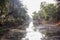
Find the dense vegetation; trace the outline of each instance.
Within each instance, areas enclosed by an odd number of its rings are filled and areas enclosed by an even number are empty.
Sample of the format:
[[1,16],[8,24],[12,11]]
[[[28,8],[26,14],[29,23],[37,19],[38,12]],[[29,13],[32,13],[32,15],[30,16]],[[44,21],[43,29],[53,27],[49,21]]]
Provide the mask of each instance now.
[[59,14],[55,12],[57,12],[57,5],[51,4],[41,3],[41,8],[42,18],[44,18],[46,20],[57,20],[57,16],[59,15],[56,14]]
[[0,34],[2,34],[7,30],[10,28],[16,28],[20,25],[22,25],[26,22],[28,18],[27,11],[25,10],[27,10],[23,5],[20,0],[0,0]]
[[49,3],[49,4],[45,2],[42,2],[40,6],[40,11],[39,9],[38,13],[34,12],[34,17],[33,15],[34,20],[38,20],[38,23],[40,19],[40,21],[43,20],[50,22],[60,21],[60,15],[58,7],[56,4]]
[[[46,2],[42,2],[40,6],[40,10],[38,12],[33,12],[34,16],[33,16],[33,19],[34,19],[34,24],[36,25],[36,24],[39,24],[40,25],[40,24],[43,24],[43,20],[45,22],[45,24],[47,24],[47,25],[43,25],[46,26],[45,28],[47,28],[47,30],[45,32],[42,33],[45,34],[46,37],[46,39],[44,38],[42,40],[59,40],[60,39],[60,37],[59,37],[60,35],[59,34],[60,34],[60,0],[57,0],[57,4],[47,3]],[[51,27],[51,29],[49,27]],[[44,30],[44,29],[41,29]],[[37,21],[36,21],[37,20]],[[38,22],[38,23],[37,23]],[[56,29],[55,29],[56,28]],[[58,30],[57,29],[58,29]],[[55,30],[56,30],[56,31]],[[54,32],[55,31],[55,32]],[[58,36],[58,37],[57,37]]]

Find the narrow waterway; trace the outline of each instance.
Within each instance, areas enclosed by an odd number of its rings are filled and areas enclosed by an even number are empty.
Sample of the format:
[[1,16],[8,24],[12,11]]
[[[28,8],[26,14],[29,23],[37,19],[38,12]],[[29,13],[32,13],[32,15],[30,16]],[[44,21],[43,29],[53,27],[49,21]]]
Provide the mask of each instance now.
[[[49,0],[24,0],[26,1],[23,0],[23,4],[27,5],[28,11],[28,13],[30,17],[29,21],[29,25],[27,29],[26,27],[26,33],[27,31],[25,38],[21,39],[24,40],[41,40],[41,37],[42,39],[45,35],[40,32],[43,27],[44,30],[41,31],[44,31],[48,29],[47,27],[48,27],[47,25],[46,29],[44,25],[44,27],[40,25],[38,26],[40,27],[36,26],[39,28],[35,28],[33,24],[33,19],[31,15],[32,15],[32,12],[37,11],[41,8],[40,7],[41,2],[45,1],[49,3],[56,3],[52,0],[51,1]],[[40,30],[39,31],[39,29],[40,29]]]
[[33,18],[30,17],[29,21],[30,23],[28,28],[26,28],[26,33],[27,31],[25,38],[21,39],[24,40],[41,40],[41,37],[42,39],[44,35],[37,29],[36,30],[33,24]]

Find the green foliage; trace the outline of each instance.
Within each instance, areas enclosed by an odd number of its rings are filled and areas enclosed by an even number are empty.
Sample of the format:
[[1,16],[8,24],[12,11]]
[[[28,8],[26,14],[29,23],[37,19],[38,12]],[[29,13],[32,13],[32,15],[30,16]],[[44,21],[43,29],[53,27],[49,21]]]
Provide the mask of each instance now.
[[[7,14],[11,17],[7,17],[10,18],[12,17],[13,22],[15,23],[23,24],[24,22],[25,20],[26,22],[27,13],[26,15],[27,12],[25,7],[23,7],[23,3],[22,5],[21,1],[17,0],[9,0],[9,14]],[[16,22],[14,22],[14,21],[15,21]]]
[[2,22],[5,21],[4,19],[7,13],[8,5],[8,0],[0,0],[0,23],[4,23]]
[[35,10],[33,13],[34,14],[33,17],[34,22],[34,26],[41,24],[41,16],[40,11],[36,12]]
[[1,9],[0,10],[1,10],[0,15],[0,24],[7,26],[5,25],[11,24],[10,26],[11,26],[13,22],[13,24],[18,24],[22,25],[26,20],[26,16],[27,17],[29,16],[25,13],[27,13],[25,6],[24,8],[22,3],[20,2],[22,1],[16,0],[2,0],[4,1],[1,0],[0,2],[1,4],[0,5]]
[[32,13],[34,14],[33,19],[36,20],[38,16],[38,14],[36,12],[36,11]]
[[[58,6],[55,4],[50,3],[42,2],[40,6],[40,10],[37,12],[39,13],[33,12],[34,14],[33,19],[38,21],[36,22],[35,20],[36,24],[38,22],[40,22],[41,24],[42,20],[45,20],[49,22],[51,21],[53,21],[51,22],[56,21],[60,19],[60,11],[58,10]],[[59,12],[58,13],[58,11],[59,11]]]
[[15,28],[19,26],[19,25],[23,25],[24,23],[24,21],[25,23],[28,17],[27,12],[26,10],[27,10],[23,5],[20,0],[0,0],[0,33],[5,31],[9,28]]
[[56,17],[54,17],[58,15],[56,15],[57,13],[56,14],[57,11],[57,5],[53,4],[42,3],[41,5],[41,9],[42,17],[46,20],[56,20]]

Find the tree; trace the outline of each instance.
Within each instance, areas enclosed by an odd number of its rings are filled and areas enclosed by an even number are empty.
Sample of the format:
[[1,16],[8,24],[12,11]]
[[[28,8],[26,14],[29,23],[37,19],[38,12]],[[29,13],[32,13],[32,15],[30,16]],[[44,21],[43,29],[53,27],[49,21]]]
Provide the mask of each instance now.
[[27,10],[23,5],[20,0],[0,0],[0,34],[4,34],[2,33],[5,32],[7,30],[9,30],[9,28],[16,28],[21,25],[23,25],[26,21],[28,17],[27,13],[26,9]]
[[39,10],[38,12],[34,11],[33,13],[34,15],[33,16],[34,24],[35,26],[40,25],[42,20],[41,19],[41,12]]
[[[58,11],[58,9],[56,4],[48,3],[48,4],[46,2],[42,2],[40,6],[40,10],[38,11],[38,13],[34,12],[34,16],[33,17],[35,20],[40,20],[40,21],[38,21],[39,22],[42,23],[42,21],[46,22],[45,21],[48,21],[48,22],[53,22],[53,21],[56,21],[59,20],[58,18],[59,18],[59,16],[57,12]],[[45,21],[44,21],[45,20]]]
[[[7,19],[10,19],[8,20],[9,24],[11,24],[12,26],[11,21],[16,27],[17,25],[22,25],[26,21],[26,18],[29,16],[26,14],[27,13],[26,9],[21,2],[21,1],[18,0],[9,0],[9,11],[8,11]],[[6,23],[6,22],[5,22]],[[6,25],[6,24],[5,24]],[[16,25],[15,24],[16,24]]]
[[34,14],[33,19],[36,20],[38,15],[36,11],[34,11],[33,14]]
[[57,20],[57,16],[58,16],[56,12],[57,12],[57,5],[53,4],[41,3],[41,9],[42,17],[46,20]]
[[4,19],[6,15],[8,10],[7,11],[8,7],[8,0],[0,0],[0,24],[2,24],[5,20]]
[[57,12],[57,16],[58,14],[57,20],[60,21],[60,0],[56,0],[57,2],[57,7],[58,5]]
[[[4,8],[4,9],[1,9],[1,12],[0,15],[2,16],[0,17],[0,24],[5,26],[13,26],[14,25],[16,26],[16,25],[22,25],[26,20],[27,19],[28,15],[27,14],[26,8],[23,6],[23,4],[21,3],[21,1],[18,0],[10,0],[8,1],[8,5],[7,5],[8,7],[5,7],[7,3],[4,3],[5,1],[3,1],[3,3],[1,4],[2,5],[1,8]],[[7,0],[6,1],[7,2]],[[4,5],[5,5],[5,6]],[[6,9],[6,10],[5,9]],[[5,10],[5,11],[4,10]],[[4,12],[3,12],[4,11]]]
[[3,28],[3,24],[5,20],[5,16],[7,15],[8,7],[8,0],[0,0],[0,36],[1,38],[1,33],[2,35],[5,29]]

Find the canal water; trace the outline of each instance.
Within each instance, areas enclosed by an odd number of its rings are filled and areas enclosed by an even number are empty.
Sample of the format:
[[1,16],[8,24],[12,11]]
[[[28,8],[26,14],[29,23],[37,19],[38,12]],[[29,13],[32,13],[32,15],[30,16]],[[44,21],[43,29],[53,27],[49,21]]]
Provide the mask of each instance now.
[[33,18],[30,17],[29,21],[30,23],[28,28],[26,28],[26,33],[27,31],[25,38],[21,39],[24,40],[41,40],[45,35],[42,34],[39,30],[40,29],[36,29],[33,24]]

